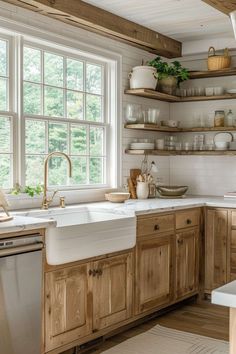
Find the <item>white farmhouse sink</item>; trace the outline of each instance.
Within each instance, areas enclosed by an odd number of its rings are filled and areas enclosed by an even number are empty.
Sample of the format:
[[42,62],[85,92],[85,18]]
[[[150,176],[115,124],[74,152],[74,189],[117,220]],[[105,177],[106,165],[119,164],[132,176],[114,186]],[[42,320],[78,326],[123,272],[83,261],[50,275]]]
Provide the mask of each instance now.
[[28,213],[29,216],[51,219],[53,219],[57,222],[57,226],[48,228],[46,232],[46,254],[48,264],[57,265],[75,261],[132,248],[136,243],[136,219],[134,215],[118,214],[109,210],[97,209],[86,207],[79,207],[77,208],[70,208],[62,210],[54,209],[46,211]]

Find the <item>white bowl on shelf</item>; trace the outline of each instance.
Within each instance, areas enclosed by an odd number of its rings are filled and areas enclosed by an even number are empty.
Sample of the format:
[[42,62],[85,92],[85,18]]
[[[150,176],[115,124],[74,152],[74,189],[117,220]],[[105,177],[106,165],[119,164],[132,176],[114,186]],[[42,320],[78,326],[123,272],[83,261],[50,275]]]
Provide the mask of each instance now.
[[229,143],[227,142],[222,142],[222,141],[220,142],[216,141],[215,144],[216,150],[227,150],[229,146]]

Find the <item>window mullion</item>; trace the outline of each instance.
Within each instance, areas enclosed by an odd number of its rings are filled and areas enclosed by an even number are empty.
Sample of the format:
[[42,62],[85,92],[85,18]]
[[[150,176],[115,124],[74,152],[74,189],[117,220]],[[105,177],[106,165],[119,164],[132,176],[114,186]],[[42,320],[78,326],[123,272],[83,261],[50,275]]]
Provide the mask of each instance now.
[[87,176],[87,184],[90,184],[90,125],[87,125],[86,128],[87,133],[86,136],[87,152],[86,150],[87,155],[86,160]]

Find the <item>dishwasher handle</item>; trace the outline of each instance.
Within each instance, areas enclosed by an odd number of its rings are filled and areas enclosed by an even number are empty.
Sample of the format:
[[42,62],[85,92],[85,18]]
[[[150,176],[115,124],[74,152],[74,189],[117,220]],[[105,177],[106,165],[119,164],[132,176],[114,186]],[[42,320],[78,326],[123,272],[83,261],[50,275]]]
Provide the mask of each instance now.
[[15,255],[23,253],[38,251],[43,249],[43,242],[39,242],[37,243],[15,247],[10,248],[0,249],[0,258],[3,257]]

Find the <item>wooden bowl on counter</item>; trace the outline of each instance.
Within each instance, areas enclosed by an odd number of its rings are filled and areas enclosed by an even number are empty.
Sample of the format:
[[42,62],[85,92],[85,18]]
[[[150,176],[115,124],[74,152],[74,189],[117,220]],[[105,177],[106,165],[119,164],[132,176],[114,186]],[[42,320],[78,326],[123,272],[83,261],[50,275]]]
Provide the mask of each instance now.
[[187,191],[188,190],[188,186],[157,186],[156,188],[158,192],[161,196],[174,197],[180,197],[184,195]]
[[105,199],[111,202],[116,203],[122,203],[129,199],[130,197],[130,193],[120,192],[112,192],[110,193],[106,193],[105,195]]

